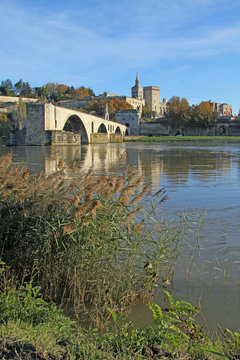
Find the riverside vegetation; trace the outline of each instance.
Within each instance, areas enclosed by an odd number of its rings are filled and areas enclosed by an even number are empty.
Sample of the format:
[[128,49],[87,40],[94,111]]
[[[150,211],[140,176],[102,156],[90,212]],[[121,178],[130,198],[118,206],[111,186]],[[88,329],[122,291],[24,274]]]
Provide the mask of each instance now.
[[[1,217],[0,234],[1,265],[0,272],[0,353],[3,359],[180,359],[240,359],[240,332],[226,332],[223,340],[212,340],[195,321],[194,316],[198,313],[197,309],[187,302],[174,300],[169,292],[165,292],[168,303],[164,309],[153,302],[153,290],[159,284],[172,276],[175,261],[179,251],[180,242],[184,229],[183,225],[172,227],[163,220],[159,224],[154,215],[158,208],[150,202],[148,213],[144,212],[140,201],[146,202],[150,189],[130,166],[122,176],[95,175],[91,169],[88,173],[79,175],[76,162],[72,166],[72,171],[68,175],[63,160],[59,161],[58,171],[47,176],[42,173],[35,175],[28,170],[12,165],[11,154],[0,157],[0,213]],[[137,301],[145,301],[153,312],[154,325],[139,330],[126,321],[126,311]],[[164,191],[160,190],[155,196],[157,200],[156,204],[166,199]],[[69,317],[62,310],[69,307],[73,309],[74,317]],[[108,332],[108,322],[112,318],[115,324]],[[86,320],[89,324],[87,331],[80,323]],[[105,333],[98,332],[105,327]]]

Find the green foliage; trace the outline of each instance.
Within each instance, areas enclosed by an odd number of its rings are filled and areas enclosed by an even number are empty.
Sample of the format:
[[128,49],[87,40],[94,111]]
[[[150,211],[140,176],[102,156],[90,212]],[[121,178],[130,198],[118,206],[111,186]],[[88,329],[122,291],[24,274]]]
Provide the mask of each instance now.
[[189,104],[185,98],[180,99],[179,97],[174,96],[168,101],[167,106],[167,110],[165,115],[166,119],[166,124],[169,124],[173,130],[181,128],[182,129],[187,126],[192,127],[204,128],[208,128],[214,125],[217,118],[217,112],[214,111],[208,102],[202,102],[198,105],[190,107]]
[[5,137],[9,136],[10,132],[11,134],[14,129],[15,125],[15,124],[12,118],[12,116],[11,114],[7,114],[3,113],[0,112],[0,140],[1,138],[1,137]]
[[228,136],[223,138],[222,136],[184,136],[180,137],[172,136],[166,136],[152,137],[141,136],[137,137],[133,137],[135,138],[129,137],[125,137],[124,140],[126,142],[180,142],[201,141],[212,141],[231,142],[239,142],[240,138],[239,136]]
[[143,106],[142,109],[142,118],[146,120],[146,121],[150,121],[151,119],[155,114],[155,112],[151,110],[149,106]]
[[[134,327],[132,323],[126,323],[127,314],[118,314],[110,308],[108,310],[112,316],[115,325],[102,334],[94,328],[83,329],[73,320],[64,315],[63,311],[59,309],[54,305],[44,300],[40,288],[33,285],[32,281],[19,283],[8,273],[8,269],[1,260],[0,279],[9,279],[3,284],[1,280],[0,303],[0,355],[3,359],[7,348],[11,347],[16,355],[20,358],[21,349],[29,349],[28,356],[38,356],[42,359],[103,359],[121,359],[136,360],[164,358],[169,359],[196,359],[200,360],[207,359],[236,359],[240,356],[239,341],[239,332],[228,332],[228,337],[225,344],[218,344],[218,340],[212,341],[192,317],[197,311],[190,303],[183,301],[175,301],[169,292],[166,292],[169,304],[168,308],[163,310],[159,305],[151,303],[150,307],[153,313],[155,326],[139,329]],[[3,339],[5,346],[1,346]],[[214,356],[209,358],[209,353]]]
[[22,100],[20,97],[17,106],[16,104],[13,113],[12,112],[12,117],[15,124],[15,127],[19,129],[23,129],[22,128],[26,121],[26,105]]
[[237,356],[240,356],[240,330],[236,331],[232,331],[228,329],[227,329],[225,333],[226,333],[226,338],[225,336],[226,341],[225,350],[229,358],[232,359],[237,358]]
[[0,95],[11,96],[18,96],[30,98],[34,98],[36,97],[42,100],[49,99],[56,101],[74,99],[79,99],[84,98],[90,96],[95,96],[94,92],[91,88],[87,88],[83,86],[76,88],[72,86],[68,86],[64,84],[52,83],[48,83],[42,86],[32,88],[28,82],[25,82],[21,79],[13,85],[11,80],[8,79],[4,81],[1,81],[0,88]]
[[34,97],[34,94],[32,89],[28,82],[23,82],[21,78],[14,86],[14,92],[17,96],[26,97]]
[[165,291],[168,299],[169,308],[163,311],[159,305],[155,304],[150,304],[149,306],[153,313],[154,318],[158,331],[161,335],[161,338],[170,341],[174,341],[176,345],[180,345],[182,341],[187,341],[191,345],[192,339],[202,339],[203,335],[203,331],[201,327],[197,325],[193,315],[198,314],[198,310],[189,303],[184,301],[175,301],[169,292]]
[[0,95],[10,96],[15,95],[14,92],[13,84],[12,83],[10,79],[8,79],[4,81],[1,81],[0,90]]
[[167,110],[165,114],[166,119],[168,123],[171,127],[173,129],[177,129],[186,126],[190,118],[190,107],[188,101],[184,98],[180,99],[179,97],[175,96],[173,96],[167,103]]

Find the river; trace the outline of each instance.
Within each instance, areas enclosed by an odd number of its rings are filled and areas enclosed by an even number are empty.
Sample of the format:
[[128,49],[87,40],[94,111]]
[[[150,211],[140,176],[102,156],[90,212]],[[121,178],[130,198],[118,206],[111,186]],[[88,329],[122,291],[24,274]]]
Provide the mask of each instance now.
[[[196,238],[195,242],[189,242],[190,248],[179,257],[175,273],[174,280],[168,289],[177,298],[189,301],[201,308],[202,315],[201,322],[211,330],[217,327],[235,329],[240,328],[240,178],[240,144],[201,143],[175,144],[150,144],[125,143],[121,144],[95,145],[87,145],[80,148],[71,146],[53,147],[0,147],[0,155],[12,151],[14,163],[26,166],[35,172],[43,171],[48,174],[56,170],[59,158],[63,156],[68,164],[76,159],[82,171],[92,167],[96,173],[119,174],[119,158],[123,153],[125,165],[131,164],[144,178],[146,183],[150,183],[154,191],[163,187],[169,199],[161,205],[163,215],[174,219],[183,211],[192,213],[203,222],[199,233],[192,232],[192,238]],[[139,305],[136,309],[138,321],[145,323],[148,316],[147,311]],[[160,295],[156,292],[156,302]]]

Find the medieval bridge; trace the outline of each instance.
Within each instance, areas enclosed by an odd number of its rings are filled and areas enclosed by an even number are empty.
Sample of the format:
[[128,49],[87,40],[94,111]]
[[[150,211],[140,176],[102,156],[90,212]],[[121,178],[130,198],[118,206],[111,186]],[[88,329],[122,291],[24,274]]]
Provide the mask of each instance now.
[[53,105],[54,104],[37,104],[29,103],[27,106],[26,133],[25,142],[26,145],[33,145],[70,144],[74,145],[96,143],[122,142],[123,136],[126,135],[127,130],[127,126],[103,118],[76,110]]

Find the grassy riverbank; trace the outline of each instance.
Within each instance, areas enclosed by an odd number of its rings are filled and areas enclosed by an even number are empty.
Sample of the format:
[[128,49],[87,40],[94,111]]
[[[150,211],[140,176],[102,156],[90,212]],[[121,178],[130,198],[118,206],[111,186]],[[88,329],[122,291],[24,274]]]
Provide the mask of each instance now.
[[[0,248],[1,254],[0,277],[0,355],[2,359],[162,359],[196,359],[219,358],[211,353],[216,350],[234,360],[240,353],[240,333],[227,333],[223,342],[212,340],[194,320],[197,310],[188,303],[175,301],[169,293],[165,293],[166,302],[163,310],[153,302],[154,288],[171,280],[186,224],[170,225],[157,215],[158,205],[166,199],[163,190],[156,192],[153,204],[150,189],[132,168],[122,169],[121,176],[96,175],[91,171],[81,174],[76,163],[72,164],[72,171],[68,170],[61,159],[57,172],[46,176],[42,173],[35,175],[28,170],[12,165],[11,154],[0,158]],[[155,323],[153,327],[138,329],[124,320],[126,312],[138,301],[149,303]],[[71,307],[75,321],[63,314],[63,309]],[[85,320],[91,326],[85,331],[81,325]],[[113,318],[115,325],[108,332],[108,324]],[[149,199],[148,214],[142,208]]]
[[229,142],[240,143],[240,137],[230,136],[155,136],[128,136],[124,138],[124,142],[146,142],[150,143],[161,142],[179,142],[177,143],[193,142],[197,141],[202,142],[223,142],[221,143]]
[[164,310],[154,303],[148,303],[153,315],[155,325],[139,329],[135,328],[132,323],[125,321],[126,315],[118,315],[110,309],[114,322],[109,332],[107,326],[104,333],[100,333],[97,329],[91,327],[86,330],[75,321],[66,316],[53,304],[44,300],[38,287],[34,287],[30,282],[16,285],[15,281],[10,285],[10,278],[7,269],[2,268],[0,276],[7,281],[7,287],[1,289],[0,302],[0,353],[1,359],[15,359],[64,360],[86,359],[90,360],[117,359],[121,360],[166,359],[192,360],[223,359],[228,360],[239,359],[240,353],[240,333],[226,332],[221,340],[216,338],[212,340],[193,319],[197,311],[190,303],[174,300],[169,293],[166,293],[168,301]]

